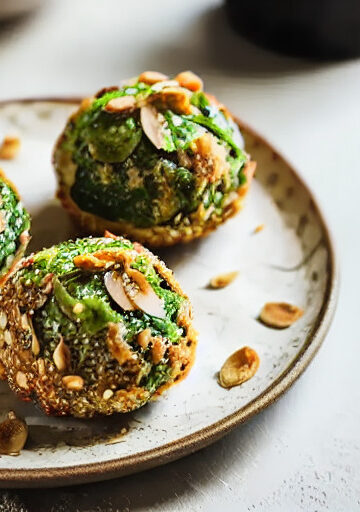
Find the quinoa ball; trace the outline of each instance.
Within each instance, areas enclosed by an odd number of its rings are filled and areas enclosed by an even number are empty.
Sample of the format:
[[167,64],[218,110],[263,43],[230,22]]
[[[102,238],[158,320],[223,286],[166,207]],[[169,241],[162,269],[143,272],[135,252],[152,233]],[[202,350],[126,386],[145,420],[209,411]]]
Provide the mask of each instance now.
[[30,240],[29,230],[30,228],[30,216],[21,203],[18,193],[14,185],[8,179],[0,169],[0,285],[4,282],[9,274],[15,267],[18,261],[22,258]]
[[196,333],[193,328],[191,304],[170,271],[158,258],[138,243],[107,233],[103,238],[87,238],[64,242],[23,259],[20,266],[5,283],[0,298],[0,363],[2,375],[21,399],[35,401],[48,415],[88,417],[98,414],[109,415],[116,412],[127,412],[137,409],[187,374],[193,362],[196,344]]
[[86,233],[99,234],[107,229],[154,246],[166,246],[204,236],[239,210],[255,170],[256,165],[243,149],[243,140],[238,127],[228,110],[212,96],[204,92],[201,79],[187,70],[170,80],[166,76],[156,72],[145,72],[123,86],[102,89],[94,97],[83,100],[79,108],[69,119],[55,146],[53,160],[58,182],[57,194],[63,205]]

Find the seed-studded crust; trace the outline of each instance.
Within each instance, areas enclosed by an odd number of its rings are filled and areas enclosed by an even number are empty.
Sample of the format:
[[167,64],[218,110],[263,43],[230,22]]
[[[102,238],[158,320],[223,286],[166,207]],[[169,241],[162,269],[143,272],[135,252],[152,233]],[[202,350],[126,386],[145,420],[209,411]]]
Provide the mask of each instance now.
[[207,236],[221,224],[236,214],[241,208],[256,168],[256,162],[250,160],[245,164],[244,173],[247,181],[235,191],[231,192],[228,197],[230,201],[223,209],[220,216],[214,212],[207,218],[207,212],[202,204],[196,210],[176,225],[162,225],[145,228],[139,228],[128,222],[122,221],[110,221],[91,213],[81,210],[72,199],[70,194],[72,181],[63,177],[66,175],[75,176],[75,167],[67,154],[59,155],[60,151],[58,148],[56,159],[61,159],[61,164],[55,166],[58,177],[58,187],[57,196],[65,208],[76,223],[85,234],[92,234],[101,235],[106,229],[115,233],[154,247],[169,246],[179,243],[186,243],[198,238]]
[[[2,378],[6,378],[11,389],[23,400],[35,400],[47,414],[60,416],[71,415],[79,417],[90,417],[96,414],[112,414],[116,412],[128,412],[139,408],[152,398],[151,394],[147,389],[136,384],[137,371],[136,360],[130,358],[120,369],[125,380],[128,374],[128,383],[124,389],[114,390],[111,394],[111,375],[104,371],[94,384],[84,382],[82,387],[81,378],[63,380],[67,373],[59,370],[53,360],[45,358],[41,349],[41,340],[34,341],[35,334],[32,323],[32,316],[35,310],[41,307],[51,295],[53,290],[51,273],[45,279],[41,288],[28,286],[24,288],[20,283],[15,272],[5,284],[0,297],[0,371]],[[189,301],[171,272],[158,258],[139,244],[136,244],[136,250],[140,252],[144,251],[156,270],[167,282],[171,289],[186,299],[184,306],[178,315],[177,324],[184,328],[184,335],[178,344],[169,346],[169,364],[172,370],[170,381],[159,388],[153,396],[157,396],[174,383],[185,377],[193,364],[197,341],[197,334],[192,325],[192,309]],[[26,266],[32,264],[32,256],[22,261],[22,265]],[[75,381],[75,388],[70,385]],[[111,353],[107,357],[112,358]]]

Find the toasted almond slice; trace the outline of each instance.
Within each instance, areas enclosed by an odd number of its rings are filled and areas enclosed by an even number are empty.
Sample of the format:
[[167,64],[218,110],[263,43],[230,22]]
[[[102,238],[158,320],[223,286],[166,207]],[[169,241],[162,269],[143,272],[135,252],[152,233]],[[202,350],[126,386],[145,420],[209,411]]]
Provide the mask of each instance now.
[[166,346],[163,339],[160,337],[156,337],[152,339],[153,344],[151,350],[152,359],[154,364],[158,364],[162,359],[163,358],[166,351]]
[[104,280],[105,286],[109,294],[112,298],[120,307],[126,311],[131,311],[135,309],[134,306],[126,294],[121,276],[115,271],[109,271],[104,275]]
[[193,108],[190,101],[191,95],[187,89],[173,86],[175,87],[167,87],[154,94],[149,97],[149,101],[153,103],[161,108],[165,108],[173,110],[176,114],[192,114]]
[[224,288],[225,287],[235,280],[239,273],[238,271],[232,271],[234,272],[230,272],[218,275],[214,277],[210,280],[210,287],[214,289]]
[[25,445],[28,435],[28,428],[24,420],[17,417],[13,411],[10,411],[7,416],[7,417],[0,425],[0,453],[8,455],[17,455]]
[[260,359],[256,351],[247,346],[245,346],[234,353],[226,360],[221,369],[219,375],[219,382],[222,387],[229,388],[239,385],[253,377],[259,368]]
[[162,149],[164,146],[163,125],[160,120],[160,115],[154,107],[150,105],[146,105],[140,108],[140,118],[143,129],[146,135],[153,144],[157,149]]
[[84,387],[84,381],[81,376],[75,375],[67,375],[62,378],[62,382],[65,387],[69,390],[79,391],[80,390]]
[[147,83],[145,84],[151,85],[155,84],[155,83],[163,81],[168,79],[168,76],[159,72],[153,71],[145,71],[139,75],[138,80],[140,82]]
[[163,302],[156,294],[150,285],[146,292],[139,291],[132,299],[132,300],[137,307],[149,315],[164,319],[166,317],[166,313]]
[[179,83],[175,80],[167,80],[159,82],[153,85],[152,90],[152,91],[157,92],[158,92],[165,88],[172,87],[179,87]]
[[109,112],[116,113],[123,112],[134,109],[136,105],[136,101],[134,96],[133,96],[127,95],[129,96],[124,96],[111,99],[107,104],[104,109]]
[[192,91],[198,91],[203,89],[203,82],[199,76],[198,76],[194,73],[190,71],[186,71],[179,73],[175,78],[175,80],[179,82],[180,86],[184,87]]
[[54,351],[53,355],[53,359],[56,366],[59,371],[63,371],[67,369],[70,363],[70,358],[71,356],[69,347],[65,344],[62,337],[61,338],[57,346]]
[[5,136],[0,147],[0,158],[9,160],[15,158],[19,152],[20,148],[20,140],[18,137],[10,136]]
[[268,326],[281,329],[289,327],[303,315],[304,311],[300,308],[294,305],[289,304],[284,302],[273,302],[271,303],[266,303],[263,308],[261,312],[259,317],[262,322]]
[[128,360],[133,359],[134,353],[132,350],[130,345],[124,340],[123,335],[124,328],[123,324],[119,323],[114,323],[110,322],[109,325],[107,339],[106,339],[109,350],[113,357],[118,361],[120,365],[124,365]]

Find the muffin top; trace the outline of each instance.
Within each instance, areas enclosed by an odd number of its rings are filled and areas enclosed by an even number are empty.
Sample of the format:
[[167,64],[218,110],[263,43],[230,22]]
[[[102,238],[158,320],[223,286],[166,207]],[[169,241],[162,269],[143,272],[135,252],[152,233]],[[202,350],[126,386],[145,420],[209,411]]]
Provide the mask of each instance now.
[[146,72],[122,86],[103,89],[94,97],[84,100],[80,108],[71,118],[57,144],[54,155],[55,166],[62,182],[69,188],[72,199],[80,209],[111,221],[126,221],[139,228],[151,227],[177,221],[195,211],[202,205],[204,209],[221,213],[230,192],[238,189],[246,180],[242,171],[248,158],[242,150],[243,142],[239,129],[227,109],[214,98],[203,91],[201,80],[191,72],[183,72],[171,80],[159,73]]

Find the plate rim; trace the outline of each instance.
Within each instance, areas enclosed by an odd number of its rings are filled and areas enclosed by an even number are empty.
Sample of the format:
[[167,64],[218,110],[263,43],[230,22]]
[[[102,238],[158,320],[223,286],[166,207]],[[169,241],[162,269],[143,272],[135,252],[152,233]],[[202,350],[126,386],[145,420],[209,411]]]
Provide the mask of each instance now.
[[[329,259],[327,263],[328,281],[321,309],[302,349],[288,366],[269,387],[245,406],[211,425],[162,446],[116,459],[73,466],[29,469],[0,469],[0,488],[46,487],[79,484],[104,480],[127,475],[162,465],[188,455],[209,445],[272,404],[284,394],[306,369],[318,351],[331,325],[336,310],[339,288],[339,269],[334,240],[316,196],[312,191],[306,181],[291,163],[266,139],[246,123],[234,116],[236,122],[259,140],[284,161],[293,176],[307,192],[323,229],[324,240],[329,253]],[[52,96],[48,97],[39,97],[19,98],[0,100],[0,107],[8,104],[17,103],[23,104],[38,103],[78,104],[83,98],[78,96]]]

